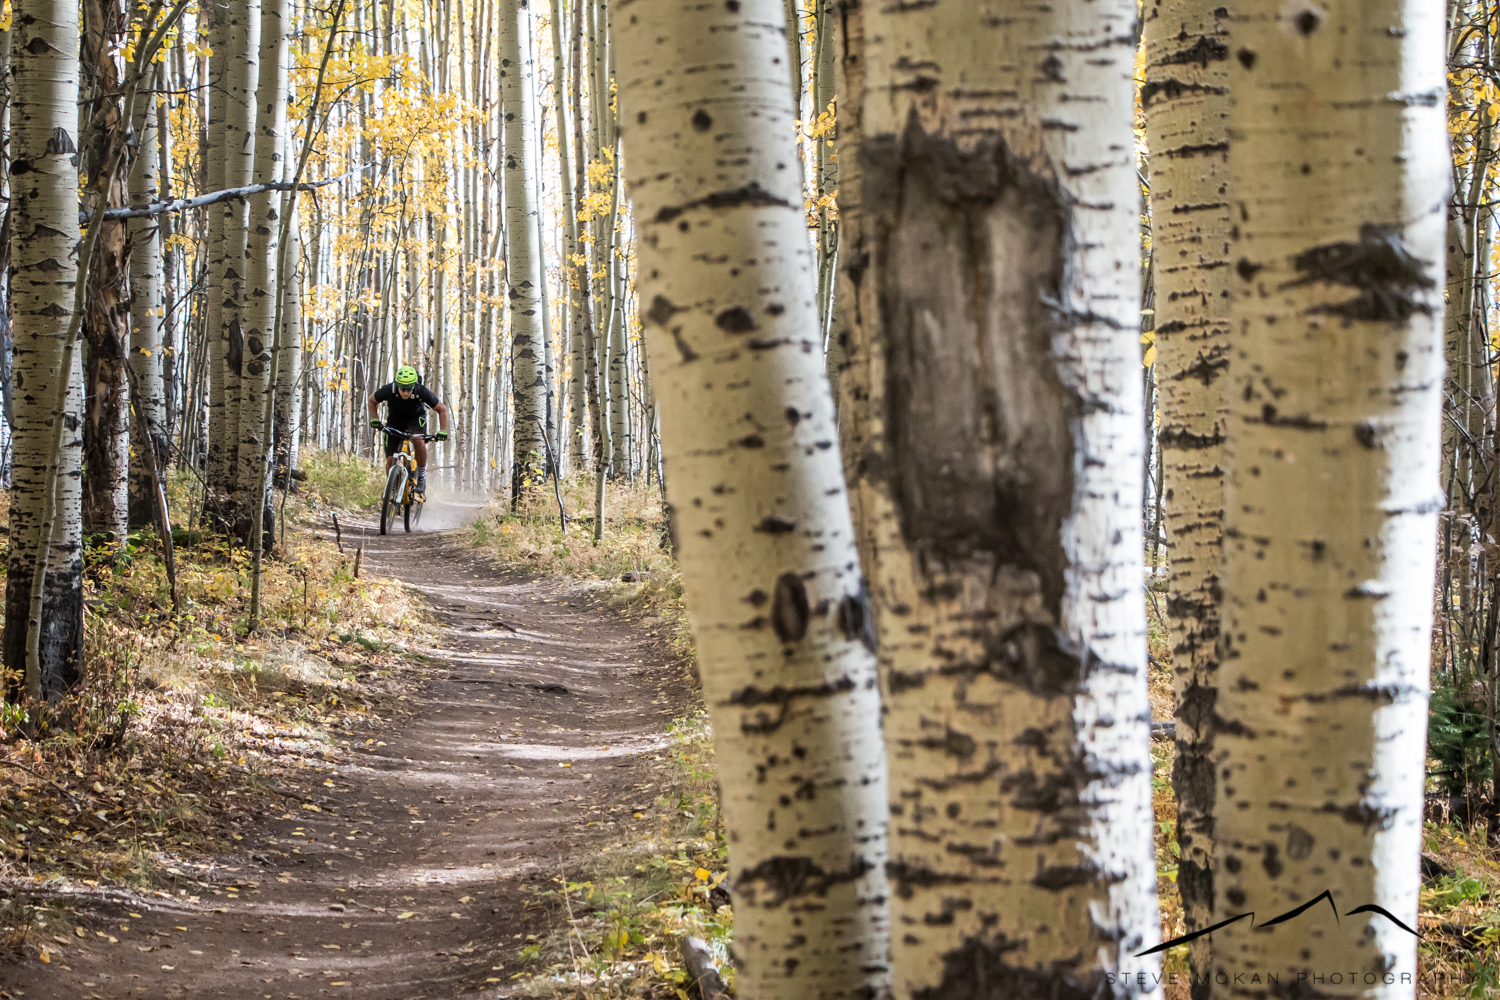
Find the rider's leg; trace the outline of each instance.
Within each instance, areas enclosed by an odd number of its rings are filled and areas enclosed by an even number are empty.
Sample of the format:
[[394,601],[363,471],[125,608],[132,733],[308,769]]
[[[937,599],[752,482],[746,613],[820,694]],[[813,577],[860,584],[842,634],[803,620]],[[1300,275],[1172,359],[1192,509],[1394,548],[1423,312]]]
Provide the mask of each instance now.
[[417,467],[416,478],[416,491],[425,493],[425,475],[427,460],[427,444],[421,437],[413,438],[413,443]]

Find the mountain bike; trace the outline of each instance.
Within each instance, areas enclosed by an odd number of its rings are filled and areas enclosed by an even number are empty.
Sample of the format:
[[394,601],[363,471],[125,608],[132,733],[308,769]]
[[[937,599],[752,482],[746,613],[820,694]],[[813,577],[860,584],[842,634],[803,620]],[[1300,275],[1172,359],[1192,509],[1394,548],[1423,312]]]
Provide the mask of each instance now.
[[405,531],[409,533],[418,525],[425,498],[414,490],[416,465],[411,440],[419,437],[427,441],[434,440],[434,435],[422,433],[410,433],[385,426],[380,429],[385,433],[401,437],[402,444],[389,471],[381,506],[380,521],[380,534],[385,535],[394,520],[396,509],[400,508]]

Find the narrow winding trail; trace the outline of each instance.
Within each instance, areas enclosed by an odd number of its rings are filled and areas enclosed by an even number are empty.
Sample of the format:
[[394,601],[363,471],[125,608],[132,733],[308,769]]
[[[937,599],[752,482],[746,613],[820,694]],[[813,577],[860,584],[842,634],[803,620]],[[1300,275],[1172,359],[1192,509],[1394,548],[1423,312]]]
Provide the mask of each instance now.
[[427,595],[443,628],[441,648],[426,651],[447,669],[411,700],[415,710],[401,730],[342,735],[333,761],[321,765],[323,791],[294,816],[242,829],[242,853],[214,859],[207,870],[190,870],[198,902],[147,896],[82,917],[87,935],[51,964],[0,969],[0,988],[31,998],[217,997],[289,1000],[327,995],[374,1000],[465,995],[513,996],[518,950],[546,930],[547,912],[524,904],[603,842],[617,839],[654,800],[652,767],[667,746],[666,726],[685,701],[660,642],[639,626],[559,585],[505,574],[446,532],[380,536],[367,525],[365,564],[371,571],[408,582]]

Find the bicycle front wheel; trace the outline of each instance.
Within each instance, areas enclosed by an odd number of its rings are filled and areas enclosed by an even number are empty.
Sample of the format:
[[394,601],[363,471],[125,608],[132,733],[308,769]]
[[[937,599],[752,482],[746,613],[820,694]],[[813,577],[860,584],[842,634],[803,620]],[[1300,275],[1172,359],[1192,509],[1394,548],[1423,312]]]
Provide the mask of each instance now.
[[398,463],[393,465],[388,475],[387,483],[382,500],[379,526],[381,535],[387,535],[389,526],[393,525],[397,509],[401,504],[405,483],[406,474],[403,467]]

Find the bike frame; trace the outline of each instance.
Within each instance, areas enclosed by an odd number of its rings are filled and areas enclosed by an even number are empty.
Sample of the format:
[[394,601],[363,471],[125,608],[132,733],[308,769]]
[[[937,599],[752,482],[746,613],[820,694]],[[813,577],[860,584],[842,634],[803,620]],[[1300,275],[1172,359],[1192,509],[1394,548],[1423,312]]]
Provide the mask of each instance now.
[[380,516],[380,533],[386,534],[391,515],[392,497],[395,505],[402,509],[406,529],[409,533],[413,524],[412,507],[414,502],[415,456],[411,443],[414,438],[420,437],[427,442],[433,440],[435,435],[411,433],[384,426],[379,431],[403,438],[400,449],[392,456],[395,460],[390,468]]

